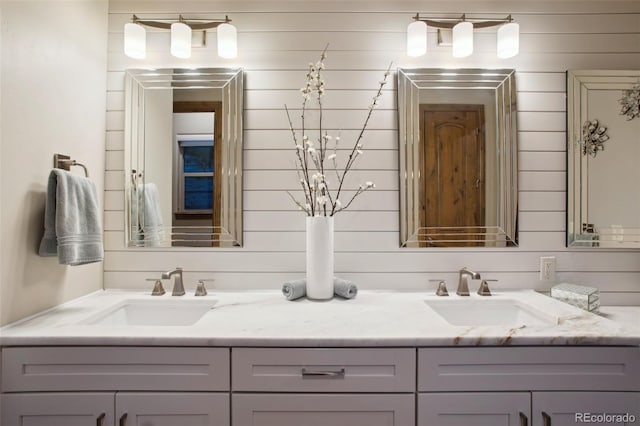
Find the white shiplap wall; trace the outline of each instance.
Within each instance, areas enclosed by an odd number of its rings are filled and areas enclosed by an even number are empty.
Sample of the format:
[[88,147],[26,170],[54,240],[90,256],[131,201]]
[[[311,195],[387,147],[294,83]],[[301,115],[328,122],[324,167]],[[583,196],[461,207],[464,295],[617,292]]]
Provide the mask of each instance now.
[[[496,287],[548,289],[549,285],[538,281],[538,265],[541,254],[557,256],[558,280],[599,286],[605,303],[640,303],[640,251],[575,250],[565,248],[566,167],[565,162],[565,70],[570,69],[640,69],[640,2],[593,1],[583,2],[490,2],[465,1],[408,3],[402,2],[315,2],[300,0],[280,3],[235,1],[226,3],[165,1],[157,2],[111,1],[109,21],[109,41],[105,219],[106,248],[105,288],[141,288],[146,277],[157,277],[162,270],[182,265],[189,288],[200,278],[215,278],[218,288],[278,288],[283,280],[304,275],[304,216],[295,209],[284,190],[296,190],[293,150],[283,105],[298,108],[306,63],[316,60],[325,43],[330,43],[325,76],[327,86],[325,123],[331,128],[341,129],[344,142],[351,140],[361,124],[377,83],[391,60],[398,67],[456,67],[513,68],[517,69],[520,179],[520,247],[511,249],[398,249],[398,168],[395,81],[384,92],[382,109],[376,110],[365,140],[366,150],[353,177],[375,181],[378,189],[367,194],[336,219],[336,273],[367,289],[425,288],[428,278],[445,278],[453,284],[462,265],[482,272],[483,277],[500,279]],[[240,249],[129,249],[124,246],[123,179],[124,71],[127,67],[238,66],[245,68],[244,247]],[[521,27],[521,55],[510,60],[495,59],[495,30],[476,31],[475,53],[469,58],[454,61],[448,49],[435,47],[435,32],[429,32],[429,55],[413,60],[404,53],[406,27],[417,10],[423,13],[448,12],[484,13],[488,16],[512,14]],[[148,31],[147,60],[135,61],[122,54],[123,25],[134,13],[141,17],[175,17],[179,12],[187,17],[216,18],[228,13],[239,32],[239,58],[224,61],[215,55],[215,33],[209,35],[208,47],[194,50],[191,60],[179,60],[169,55],[169,33]]]

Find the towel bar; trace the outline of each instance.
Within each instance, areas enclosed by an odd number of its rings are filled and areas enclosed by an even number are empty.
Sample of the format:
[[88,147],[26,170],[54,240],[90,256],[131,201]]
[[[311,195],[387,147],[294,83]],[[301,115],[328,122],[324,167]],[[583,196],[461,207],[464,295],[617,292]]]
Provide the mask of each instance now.
[[86,177],[89,177],[88,171],[86,166],[76,161],[71,159],[70,156],[56,153],[54,156],[54,168],[57,168],[69,171],[71,166],[79,166],[83,168]]

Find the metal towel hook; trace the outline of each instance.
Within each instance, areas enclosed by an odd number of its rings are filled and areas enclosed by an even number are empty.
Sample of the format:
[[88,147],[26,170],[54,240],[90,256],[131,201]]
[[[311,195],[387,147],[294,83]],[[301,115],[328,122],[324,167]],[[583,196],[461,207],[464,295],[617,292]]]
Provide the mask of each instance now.
[[57,168],[69,171],[71,166],[78,166],[83,168],[86,177],[89,177],[88,170],[86,166],[70,158],[70,156],[56,153],[54,156],[54,168]]

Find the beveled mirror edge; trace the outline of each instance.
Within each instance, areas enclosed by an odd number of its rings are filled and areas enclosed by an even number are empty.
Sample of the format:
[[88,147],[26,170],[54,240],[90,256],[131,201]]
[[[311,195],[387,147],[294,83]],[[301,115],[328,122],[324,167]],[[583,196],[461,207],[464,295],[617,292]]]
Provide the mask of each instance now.
[[[206,251],[212,248],[223,249],[243,247],[243,196],[242,192],[243,170],[243,113],[244,91],[244,68],[173,68],[151,69],[132,68],[125,70],[125,96],[124,167],[124,231],[125,247],[164,250],[168,248],[175,250],[199,250]],[[223,103],[223,129],[226,125],[232,133],[223,131],[223,141],[228,145],[233,143],[236,162],[234,167],[230,167],[226,176],[233,182],[235,190],[235,196],[230,198],[234,201],[235,207],[227,219],[232,222],[222,223],[220,227],[204,227],[213,229],[218,228],[221,232],[211,232],[211,241],[216,243],[212,246],[174,246],[171,239],[162,240],[159,244],[146,245],[138,243],[133,239],[130,214],[131,210],[132,170],[139,172],[138,162],[134,163],[135,159],[140,157],[144,158],[144,149],[140,152],[134,152],[133,141],[134,137],[133,116],[131,108],[140,103],[140,83],[140,76],[150,74],[167,75],[177,70],[183,70],[189,75],[200,71],[210,74],[221,74],[229,76],[224,84],[214,87],[222,90],[235,86],[235,97],[229,95],[233,104],[230,108],[227,103]],[[173,235],[172,226],[163,227],[165,235]],[[153,87],[153,89],[165,89],[169,87]],[[231,232],[225,225],[231,225]]]
[[[498,241],[499,248],[518,246],[518,181],[517,107],[517,95],[514,69],[481,69],[397,68],[398,99],[398,112],[399,186],[400,221],[399,244],[402,248],[414,245],[424,247],[419,238],[420,228],[416,228],[409,208],[414,202],[411,186],[408,182],[408,176],[412,171],[409,166],[411,162],[408,154],[416,138],[414,121],[414,117],[408,117],[407,110],[410,106],[405,95],[408,91],[415,90],[419,91],[418,85],[410,78],[410,74],[453,77],[457,75],[472,76],[502,76],[499,84],[493,87],[482,87],[497,90],[502,85],[508,94],[509,104],[502,106],[508,108],[507,119],[502,120],[500,131],[502,137],[500,150],[506,154],[501,157],[500,171],[503,184],[500,196],[501,201],[506,207],[501,210],[501,226],[493,227],[496,231],[489,240]],[[451,88],[447,84],[441,88]],[[450,249],[454,247],[436,247]],[[473,242],[478,240],[467,240]],[[481,246],[488,248],[492,246]]]
[[567,93],[566,102],[567,112],[566,165],[567,169],[566,220],[566,231],[565,240],[567,248],[580,249],[616,249],[636,250],[640,249],[640,228],[630,228],[634,231],[635,239],[627,242],[621,242],[612,247],[608,243],[607,247],[603,247],[593,241],[593,233],[582,233],[582,220],[586,202],[583,198],[582,180],[586,175],[587,171],[582,165],[583,159],[582,150],[578,149],[582,135],[582,112],[583,92],[581,85],[589,83],[601,84],[605,78],[615,78],[620,80],[614,82],[610,80],[610,84],[640,84],[640,70],[575,69],[566,71],[566,83]]

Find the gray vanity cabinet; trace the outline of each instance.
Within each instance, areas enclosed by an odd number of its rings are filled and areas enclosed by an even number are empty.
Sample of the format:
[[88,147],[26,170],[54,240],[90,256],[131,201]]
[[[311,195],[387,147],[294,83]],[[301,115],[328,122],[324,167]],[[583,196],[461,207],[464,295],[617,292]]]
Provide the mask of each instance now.
[[415,426],[415,407],[413,394],[233,394],[233,426],[298,426],[302,425],[361,426]]
[[[629,414],[640,420],[640,348],[636,347],[546,347],[427,348],[418,349],[418,426],[530,426],[565,426],[578,424],[575,413]],[[584,422],[591,424],[613,424],[607,423]]]
[[108,426],[114,425],[114,393],[90,393],[81,392],[77,393],[38,393],[2,394],[2,416],[0,424],[10,426]]
[[115,393],[39,393],[7,394],[3,395],[2,425],[19,426],[110,426],[115,424],[122,426],[229,426],[229,397],[225,394],[203,393]]
[[[593,425],[630,424],[635,424],[640,421],[640,392],[532,392],[532,413],[533,425],[554,426],[574,426],[581,423]],[[634,417],[636,421],[598,421],[598,414],[614,415],[619,414],[627,414]],[[582,419],[576,419],[576,414],[582,415]],[[585,421],[588,414],[589,420]]]
[[204,392],[194,393],[133,393],[116,393],[115,415],[119,426],[230,426],[229,409],[229,394],[209,393]]
[[640,347],[567,347],[504,347],[302,348],[77,347],[14,347],[2,349],[2,426],[354,426],[567,426],[576,424],[576,413],[628,414],[640,421]]
[[436,426],[440,425],[455,426],[524,426],[529,424],[530,414],[530,394],[526,392],[503,393],[499,392],[477,393],[470,392],[466,393],[421,393],[418,397],[418,426]]
[[81,347],[17,347],[2,349],[2,425],[17,426],[230,426],[230,364],[228,348]]
[[357,349],[335,348],[233,348],[232,353],[232,373],[233,381],[232,412],[233,426],[297,426],[304,425],[359,426],[415,426],[415,348],[365,348]]

